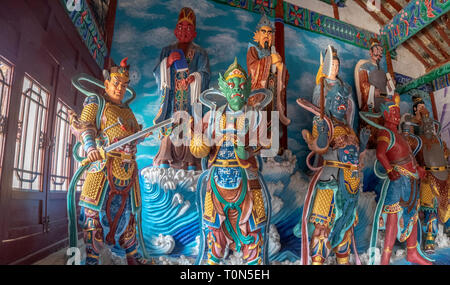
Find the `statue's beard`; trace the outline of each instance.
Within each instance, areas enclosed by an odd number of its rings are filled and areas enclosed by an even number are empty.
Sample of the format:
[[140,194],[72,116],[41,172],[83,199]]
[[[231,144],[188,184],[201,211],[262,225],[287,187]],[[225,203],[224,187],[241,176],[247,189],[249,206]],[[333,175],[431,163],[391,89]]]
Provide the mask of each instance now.
[[268,41],[265,41],[264,44],[264,49],[269,49],[269,45]]

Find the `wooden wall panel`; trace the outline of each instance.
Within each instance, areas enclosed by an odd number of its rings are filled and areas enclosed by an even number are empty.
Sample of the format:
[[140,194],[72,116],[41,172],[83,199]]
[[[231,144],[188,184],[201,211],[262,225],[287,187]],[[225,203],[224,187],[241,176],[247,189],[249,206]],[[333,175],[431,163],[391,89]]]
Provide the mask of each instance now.
[[[62,6],[61,1],[49,0],[3,0],[0,12],[0,54],[14,65],[14,76],[12,84],[4,162],[0,185],[0,264],[29,264],[63,246],[67,243],[67,229],[66,196],[65,192],[51,193],[48,189],[48,174],[50,170],[52,155],[50,148],[45,152],[46,163],[43,170],[47,177],[39,193],[12,191],[12,174],[17,128],[18,112],[24,75],[28,74],[46,88],[50,94],[48,123],[46,132],[49,137],[53,135],[55,112],[58,97],[71,108],[79,112],[85,97],[77,92],[71,84],[71,78],[78,73],[86,73],[101,79],[101,70],[92,57]],[[44,227],[44,218],[49,218],[49,223]]]

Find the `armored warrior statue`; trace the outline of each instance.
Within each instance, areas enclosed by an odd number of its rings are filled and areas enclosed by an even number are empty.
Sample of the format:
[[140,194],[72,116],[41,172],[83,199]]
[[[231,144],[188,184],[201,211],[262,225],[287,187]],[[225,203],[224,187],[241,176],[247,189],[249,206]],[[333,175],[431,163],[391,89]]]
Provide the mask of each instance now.
[[[184,7],[180,11],[178,20],[174,32],[178,41],[162,49],[159,61],[153,72],[157,82],[159,91],[161,95],[161,103],[160,108],[154,120],[155,124],[172,117],[175,112],[180,111],[184,111],[192,116],[192,104],[197,103],[200,93],[208,88],[210,79],[209,61],[207,53],[204,49],[197,45],[193,41],[196,36],[196,17],[192,8]],[[177,146],[173,144],[171,138],[172,130],[177,126],[175,124],[162,129],[159,136],[162,137],[160,149],[154,159],[154,164],[163,167],[169,167],[195,169],[199,162],[191,154],[188,147],[184,145]],[[185,134],[189,130],[183,130],[179,135]]]
[[[385,228],[385,235],[384,246],[381,261],[381,265],[388,265],[396,239],[407,244],[407,261],[424,265],[431,264],[430,260],[422,254],[418,240],[419,182],[419,178],[424,177],[426,171],[417,164],[407,139],[397,130],[400,120],[399,96],[395,95],[392,101],[388,101],[380,105],[380,113],[376,114],[362,111],[359,115],[369,124],[379,129],[377,136],[377,160],[374,168],[376,175],[384,180],[383,185],[374,218],[371,238],[370,257],[370,264],[374,264],[376,242],[379,228]],[[369,119],[382,116],[384,119],[384,126],[378,125]],[[385,170],[384,174],[381,167]]]
[[[338,264],[349,264],[350,247],[352,243],[353,229],[358,222],[356,208],[360,190],[360,176],[359,161],[360,153],[365,150],[367,141],[370,134],[367,129],[362,130],[359,138],[347,120],[353,116],[347,111],[352,102],[351,92],[337,76],[339,69],[339,59],[336,51],[332,46],[328,46],[323,63],[319,71],[317,82],[326,84],[326,94],[319,92],[313,99],[321,108],[303,99],[298,99],[297,104],[316,115],[313,121],[312,133],[303,129],[302,134],[311,151],[307,159],[308,166],[316,172],[310,183],[303,210],[301,225],[302,251],[303,264],[308,264],[311,255],[312,265],[322,265],[330,253],[334,249]],[[323,166],[316,168],[311,166],[309,160],[313,154],[321,155],[323,159]],[[315,227],[310,241],[308,235],[308,227]]]
[[[72,81],[75,87],[87,96],[80,117],[71,112],[71,127],[87,155],[71,182],[68,195],[70,246],[76,246],[77,239],[75,215],[75,186],[82,173],[87,169],[87,173],[80,197],[79,204],[81,208],[80,220],[84,233],[84,241],[87,253],[86,264],[90,265],[98,264],[100,247],[104,241],[111,246],[118,245],[125,250],[128,264],[148,264],[139,251],[139,244],[136,237],[137,225],[140,226],[140,214],[141,200],[137,165],[135,160],[136,144],[143,140],[145,135],[133,140],[129,139],[123,140],[141,131],[142,126],[138,124],[132,111],[127,104],[135,98],[135,92],[128,86],[129,80],[129,66],[126,58],[120,62],[120,66],[114,66],[108,71],[104,71],[104,85],[98,80],[82,75],[77,77]],[[86,90],[79,82],[83,80],[104,88],[104,94],[100,95]],[[127,90],[133,94],[132,98],[122,103]],[[80,144],[76,145],[74,152],[75,155]],[[77,160],[81,161],[77,155]]]
[[[207,169],[199,179],[197,193],[205,193],[204,198],[199,198],[200,203],[204,203],[202,208],[203,222],[207,227],[208,257],[207,263],[211,265],[218,264],[225,254],[227,248],[236,252],[242,252],[247,264],[261,264],[265,255],[261,254],[267,241],[261,229],[265,226],[268,219],[266,208],[269,196],[262,178],[258,173],[258,168],[256,156],[261,147],[249,145],[249,135],[268,131],[268,126],[261,123],[260,113],[247,106],[248,96],[262,94],[266,96],[258,105],[261,111],[271,100],[271,92],[265,89],[257,91],[251,93],[251,81],[246,72],[235,60],[223,75],[219,75],[219,90],[210,89],[202,93],[201,98],[202,103],[212,108],[203,119],[202,133],[193,134],[190,149],[195,157],[208,159],[207,164]],[[248,119],[248,113],[252,109],[258,116],[253,121]],[[200,253],[200,260],[204,254]]]
[[450,210],[448,206],[450,183],[450,177],[447,162],[449,152],[445,142],[442,141],[439,135],[440,124],[429,116],[429,113],[420,97],[416,97],[414,104],[414,113],[416,121],[420,124],[420,135],[422,146],[417,156],[417,159],[420,165],[426,169],[426,175],[421,179],[420,188],[420,209],[423,215],[424,249],[426,252],[433,253],[435,246],[435,239],[437,235],[438,227],[438,221],[444,224],[446,224],[450,216]]
[[[285,126],[289,125],[291,120],[286,115],[286,108],[285,104],[286,92],[289,76],[286,66],[283,62],[281,57],[275,48],[275,27],[264,13],[257,25],[254,35],[254,39],[255,43],[249,43],[247,53],[247,66],[249,75],[252,81],[252,90],[266,88],[272,91],[273,95],[273,100],[266,108],[267,111],[279,111],[280,122]],[[250,97],[248,104],[253,107],[262,100],[262,95]],[[287,148],[287,145],[282,145],[282,148]],[[270,113],[267,115],[270,117]]]
[[[370,60],[361,60],[355,65],[354,74],[356,88],[356,92],[358,100],[359,110],[366,112],[379,112],[379,105],[394,95],[395,88],[393,80],[390,74],[380,69],[380,62],[383,56],[383,48],[380,43],[375,37],[370,40]],[[376,148],[376,140],[375,136],[377,130],[369,125],[369,126],[363,121],[360,126],[370,128],[372,135],[369,141],[368,148]],[[383,123],[380,120],[379,125]],[[382,120],[382,117],[377,119]]]

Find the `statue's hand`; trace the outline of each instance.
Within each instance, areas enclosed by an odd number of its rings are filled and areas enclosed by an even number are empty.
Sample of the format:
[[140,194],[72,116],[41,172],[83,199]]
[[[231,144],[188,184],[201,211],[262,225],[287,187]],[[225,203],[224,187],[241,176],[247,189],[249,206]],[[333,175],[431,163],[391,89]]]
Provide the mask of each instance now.
[[195,76],[191,75],[189,76],[188,76],[186,80],[188,85],[195,81]]
[[323,134],[328,134],[328,126],[325,120],[319,118],[315,120],[316,125],[319,136]]
[[271,54],[272,64],[276,64],[282,62],[282,60],[281,56],[277,53],[273,53]]
[[181,59],[181,54],[179,52],[175,51],[173,52],[171,52],[168,58],[167,62],[169,67],[172,66],[173,63],[177,60]]
[[100,153],[97,149],[95,149],[90,151],[89,150],[87,157],[89,161],[90,162],[94,162],[100,160],[102,160],[103,159]]
[[283,66],[282,62],[278,62],[276,65],[278,72],[281,72],[283,68]]
[[369,140],[371,134],[370,129],[366,128],[362,128],[360,132],[360,148],[361,152],[365,150],[366,147]]
[[397,171],[393,169],[392,171],[388,172],[388,176],[391,181],[393,181],[399,179],[401,176]]

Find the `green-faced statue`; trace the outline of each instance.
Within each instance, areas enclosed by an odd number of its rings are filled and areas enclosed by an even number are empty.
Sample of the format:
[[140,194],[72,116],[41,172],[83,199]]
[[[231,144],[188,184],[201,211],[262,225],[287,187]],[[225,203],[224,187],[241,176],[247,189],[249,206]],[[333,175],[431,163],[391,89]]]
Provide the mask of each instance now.
[[224,94],[227,100],[230,107],[233,111],[237,111],[242,109],[246,104],[250,94],[251,90],[251,79],[247,75],[245,70],[237,63],[236,57],[235,60],[229,67],[223,76],[219,73],[219,80],[218,82],[220,91]]

